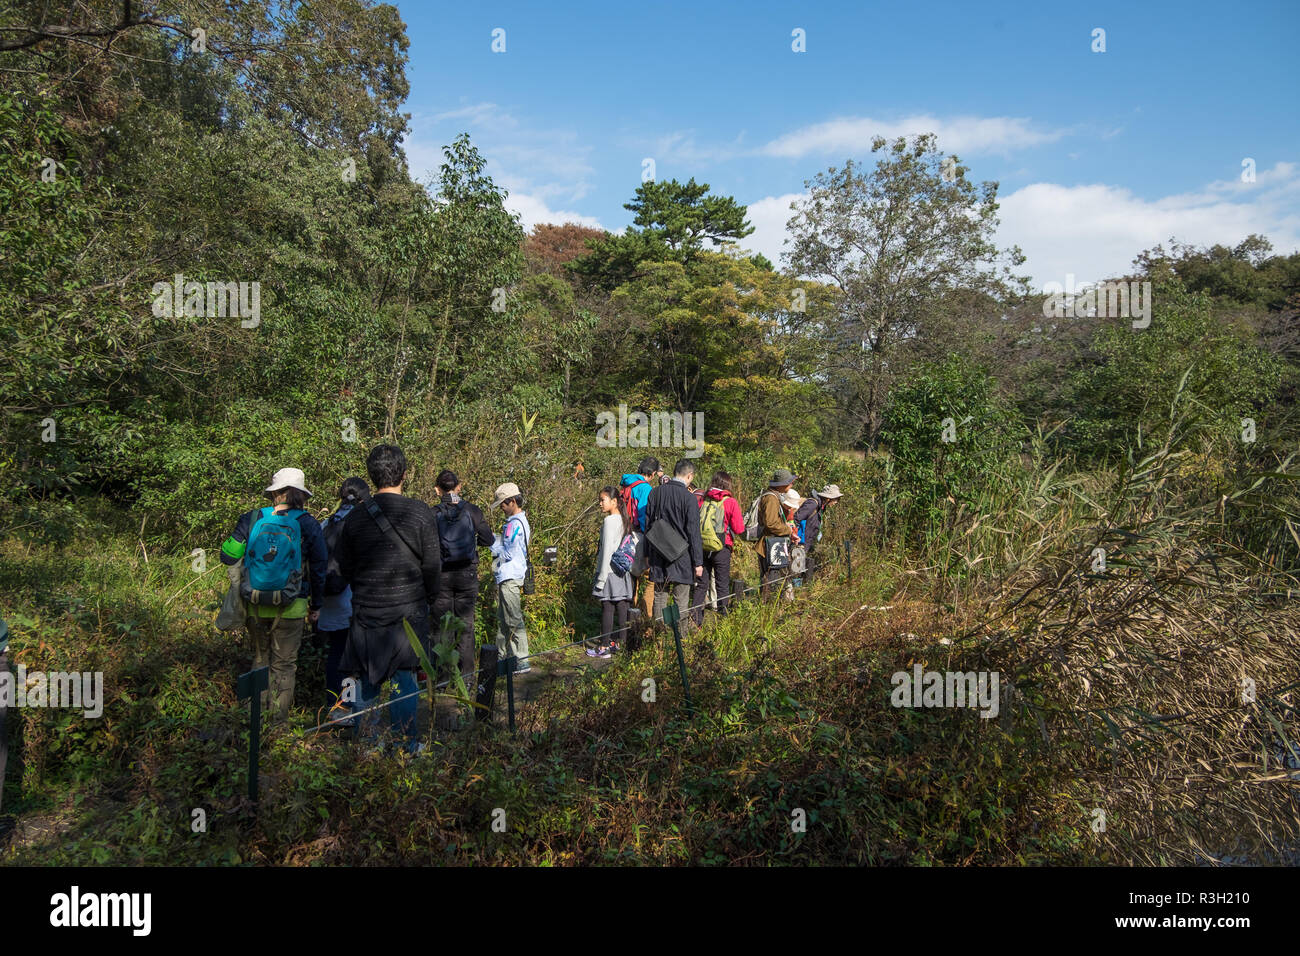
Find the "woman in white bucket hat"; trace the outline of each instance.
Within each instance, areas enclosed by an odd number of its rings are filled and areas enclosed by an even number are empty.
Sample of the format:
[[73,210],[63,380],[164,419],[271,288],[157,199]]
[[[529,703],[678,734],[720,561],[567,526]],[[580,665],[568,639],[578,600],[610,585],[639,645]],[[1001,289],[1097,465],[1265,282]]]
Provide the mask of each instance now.
[[245,622],[253,649],[253,669],[270,666],[269,689],[263,693],[263,706],[269,709],[273,703],[275,719],[286,720],[293,700],[297,658],[307,620],[314,623],[323,604],[327,551],[321,527],[304,508],[311,492],[307,489],[302,469],[289,467],[277,470],[264,492],[270,499],[271,505],[242,514],[221,548],[221,561],[228,566],[243,562],[240,592],[246,604]]

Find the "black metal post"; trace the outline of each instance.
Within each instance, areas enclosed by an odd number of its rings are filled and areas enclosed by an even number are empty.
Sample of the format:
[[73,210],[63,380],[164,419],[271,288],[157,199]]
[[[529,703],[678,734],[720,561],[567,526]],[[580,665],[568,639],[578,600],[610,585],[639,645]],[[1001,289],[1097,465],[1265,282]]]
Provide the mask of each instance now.
[[516,657],[512,655],[505,660],[508,709],[509,729],[512,733],[516,730],[513,674],[517,661]]
[[680,610],[675,602],[663,608],[663,620],[670,625],[674,634],[677,657],[688,714],[694,716],[694,709],[689,686],[680,629]]
[[263,666],[239,676],[237,683],[237,700],[250,699],[249,778],[248,787],[249,797],[255,804],[258,799],[258,785],[261,712],[261,693],[269,687],[269,667]]

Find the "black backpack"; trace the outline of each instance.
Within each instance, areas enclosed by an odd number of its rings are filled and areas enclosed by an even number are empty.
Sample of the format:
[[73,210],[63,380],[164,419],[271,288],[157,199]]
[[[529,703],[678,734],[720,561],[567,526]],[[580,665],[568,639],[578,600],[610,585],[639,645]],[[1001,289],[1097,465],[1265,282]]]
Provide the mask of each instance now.
[[327,519],[322,529],[328,557],[326,568],[325,595],[340,595],[348,587],[348,583],[341,575],[337,554],[337,547],[342,528],[343,519],[334,514]]
[[453,504],[441,503],[435,509],[440,541],[442,560],[444,564],[462,562],[476,558],[476,533],[472,517],[467,509],[459,502]]

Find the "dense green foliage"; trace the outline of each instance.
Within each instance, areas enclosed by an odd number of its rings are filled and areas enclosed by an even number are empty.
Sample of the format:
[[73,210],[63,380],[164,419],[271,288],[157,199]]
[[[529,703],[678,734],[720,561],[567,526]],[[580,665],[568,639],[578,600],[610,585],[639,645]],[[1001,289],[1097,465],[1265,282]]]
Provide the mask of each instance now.
[[[414,183],[403,154],[406,32],[394,7],[363,0],[287,4],[154,0],[128,5],[89,0],[55,24],[41,0],[19,0],[0,11],[0,446],[0,611],[12,626],[14,659],[35,667],[102,670],[114,695],[102,722],[28,710],[20,720],[16,812],[51,824],[16,841],[7,859],[103,862],[1185,862],[1243,841],[1253,853],[1298,836],[1275,748],[1294,747],[1300,510],[1295,467],[1300,431],[1300,255],[1277,256],[1259,235],[1229,247],[1140,251],[1129,279],[1153,283],[1151,326],[1090,315],[1054,320],[1025,288],[1019,250],[996,248],[997,183],[979,183],[930,136],[876,142],[874,167],[851,160],[814,176],[790,223],[791,251],[781,270],[745,249],[747,208],[695,179],[636,185],[622,236],[556,223],[525,233],[468,135],[448,143],[436,182]],[[689,647],[700,717],[684,715],[666,642],[595,673],[548,662],[559,678],[529,703],[518,739],[486,726],[406,762],[310,732],[324,699],[319,652],[305,651],[294,722],[267,741],[267,794],[255,820],[240,801],[244,718],[231,686],[251,655],[211,625],[224,581],[212,551],[278,466],[304,468],[320,515],[375,442],[398,441],[411,461],[408,492],[430,499],[437,470],[453,466],[480,503],[501,480],[521,484],[538,544],[560,549],[525,608],[535,650],[594,633],[595,493],[652,451],[669,465],[680,451],[598,445],[595,415],[620,407],[704,414],[702,475],[725,466],[746,506],[776,466],[795,470],[801,491],[835,481],[846,494],[827,522],[826,553],[854,543],[854,581],[838,567],[788,607],[744,607]],[[889,707],[889,675],[917,664],[1003,669],[1020,697],[1006,720]],[[1104,793],[1123,811],[1108,838],[1094,839],[1085,813]],[[1255,676],[1265,708],[1246,711],[1232,694],[1243,670]],[[512,839],[489,842],[484,817],[508,805]],[[216,822],[205,840],[188,830],[190,808],[209,807]],[[734,574],[752,585],[757,556],[740,546]],[[491,593],[485,589],[478,639],[492,640]],[[665,688],[657,708],[639,696],[650,674]],[[1185,787],[1194,787],[1205,817],[1187,817]],[[807,833],[790,829],[794,809],[807,811]]]
[[919,366],[909,378],[892,390],[884,416],[882,436],[889,445],[900,518],[921,532],[932,535],[945,524],[945,517],[954,514],[961,503],[973,504],[1000,464],[1019,448],[1014,422],[993,391],[993,381],[987,372],[954,355],[942,363]]

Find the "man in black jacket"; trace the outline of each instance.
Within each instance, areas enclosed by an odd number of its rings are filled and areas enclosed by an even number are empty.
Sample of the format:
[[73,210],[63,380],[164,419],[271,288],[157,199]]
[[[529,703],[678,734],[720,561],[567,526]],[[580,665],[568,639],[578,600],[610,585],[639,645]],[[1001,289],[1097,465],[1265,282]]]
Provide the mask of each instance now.
[[416,727],[418,661],[401,622],[408,621],[427,652],[430,648],[430,605],[440,587],[441,555],[437,526],[432,510],[422,501],[401,495],[407,462],[399,447],[384,444],[372,449],[366,466],[375,491],[368,502],[350,512],[339,535],[339,570],[352,587],[353,618],[340,669],[345,673],[361,674],[362,701],[376,697],[382,685],[395,677],[400,696],[413,695],[390,707],[394,729],[406,735],[413,747]]
[[478,548],[491,546],[494,539],[493,531],[478,507],[460,497],[462,483],[453,471],[443,469],[435,483],[442,501],[433,508],[438,527],[442,561],[441,583],[433,606],[434,626],[439,629],[439,642],[447,641],[447,634],[441,630],[444,617],[449,611],[463,622],[458,644],[459,667],[468,689],[473,689],[476,669],[475,652],[475,610],[479,592]]
[[646,504],[646,529],[649,579],[655,584],[653,619],[662,622],[670,585],[681,616],[681,628],[690,629],[691,585],[702,577],[703,569],[703,552],[699,524],[699,503],[688,487],[694,476],[695,468],[689,459],[681,459],[676,464],[673,478],[650,491]]

